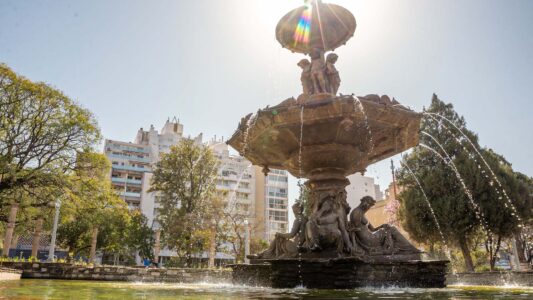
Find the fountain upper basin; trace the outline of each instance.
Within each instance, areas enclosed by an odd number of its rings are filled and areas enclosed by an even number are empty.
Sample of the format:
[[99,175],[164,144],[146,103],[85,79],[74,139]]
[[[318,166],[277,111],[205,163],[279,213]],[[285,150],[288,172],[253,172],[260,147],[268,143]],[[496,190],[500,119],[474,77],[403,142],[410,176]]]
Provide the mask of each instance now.
[[283,169],[298,177],[317,179],[323,176],[343,178],[356,172],[364,172],[368,165],[402,152],[418,144],[421,114],[394,103],[387,96],[381,97],[376,95],[356,98],[352,96],[343,96],[323,95],[317,101],[298,101],[290,99],[277,106],[259,110],[255,116],[249,115],[242,120],[238,129],[227,143],[254,164],[270,168]]

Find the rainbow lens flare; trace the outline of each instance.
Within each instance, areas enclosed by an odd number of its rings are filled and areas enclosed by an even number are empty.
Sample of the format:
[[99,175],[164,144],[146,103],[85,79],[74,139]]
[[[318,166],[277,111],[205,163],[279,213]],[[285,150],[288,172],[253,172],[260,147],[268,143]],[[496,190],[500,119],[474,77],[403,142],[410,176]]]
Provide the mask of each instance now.
[[312,6],[311,1],[306,1],[305,8],[300,18],[294,34],[294,39],[295,45],[301,43],[306,44],[309,42],[309,38],[311,29],[312,13]]

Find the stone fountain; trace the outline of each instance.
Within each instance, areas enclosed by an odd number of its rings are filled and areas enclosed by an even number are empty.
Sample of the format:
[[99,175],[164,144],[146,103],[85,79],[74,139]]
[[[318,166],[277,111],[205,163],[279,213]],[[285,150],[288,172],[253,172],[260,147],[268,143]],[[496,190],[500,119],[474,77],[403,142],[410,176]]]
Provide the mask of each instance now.
[[310,59],[302,59],[297,65],[302,69],[301,80],[303,91],[297,98],[290,98],[273,107],[268,107],[243,118],[228,143],[254,164],[262,167],[266,176],[271,168],[286,170],[296,177],[308,179],[306,185],[310,191],[308,204],[297,203],[293,208],[296,218],[290,233],[278,234],[267,251],[250,257],[251,264],[233,265],[235,283],[254,284],[283,288],[302,285],[311,288],[352,288],[362,286],[380,286],[445,287],[446,261],[422,261],[420,252],[405,239],[394,226],[385,225],[375,228],[366,220],[364,214],[376,201],[368,197],[363,198],[360,205],[351,212],[347,202],[345,188],[349,183],[347,176],[357,172],[364,172],[367,166],[402,152],[418,144],[421,115],[401,105],[387,96],[369,95],[361,97],[350,95],[336,95],[341,81],[335,65],[338,58],[332,51],[345,44],[354,34],[357,25],[354,16],[344,7],[315,0],[290,12],[281,19],[276,29],[276,37],[279,43],[290,51],[309,55]]

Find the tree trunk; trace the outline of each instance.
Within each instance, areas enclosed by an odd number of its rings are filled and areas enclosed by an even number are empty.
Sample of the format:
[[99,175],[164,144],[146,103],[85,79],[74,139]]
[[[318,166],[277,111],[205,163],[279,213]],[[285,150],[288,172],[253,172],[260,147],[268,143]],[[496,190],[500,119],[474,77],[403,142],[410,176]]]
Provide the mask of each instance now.
[[19,234],[14,234],[12,240],[11,239],[11,244],[10,248],[12,249],[16,249],[17,247],[20,236]]
[[98,233],[98,229],[96,226],[92,231],[92,236],[90,254],[89,263],[93,263],[94,264],[96,254],[96,250]]
[[19,203],[15,203],[10,206],[10,213],[9,211],[8,221],[5,234],[3,249],[3,256],[7,257],[9,253],[9,250],[11,246],[16,219],[16,215],[19,207]]
[[527,263],[527,260],[525,248],[524,246],[525,244],[523,240],[520,232],[516,232],[515,234],[514,232],[514,238],[516,242],[516,246],[518,254],[518,259],[520,263]]
[[37,258],[40,244],[40,240],[42,231],[43,223],[43,219],[42,217],[38,217],[36,221],[35,230],[33,235],[32,244],[32,249],[31,256],[35,258]]
[[159,229],[155,231],[155,237],[154,250],[154,255],[153,262],[157,265],[159,264],[160,246],[160,236],[161,232]]
[[216,246],[216,228],[217,227],[213,226],[211,231],[210,242],[209,253],[208,268],[214,268],[215,266]]
[[498,238],[496,244],[494,244],[493,236],[489,236],[486,242],[486,247],[487,253],[489,257],[489,261],[490,271],[494,271],[495,269],[495,264],[497,257],[497,255],[501,241],[501,237],[498,236]]
[[474,272],[474,267],[473,262],[467,242],[465,237],[460,237],[458,242],[465,262],[465,267],[468,273],[469,272]]

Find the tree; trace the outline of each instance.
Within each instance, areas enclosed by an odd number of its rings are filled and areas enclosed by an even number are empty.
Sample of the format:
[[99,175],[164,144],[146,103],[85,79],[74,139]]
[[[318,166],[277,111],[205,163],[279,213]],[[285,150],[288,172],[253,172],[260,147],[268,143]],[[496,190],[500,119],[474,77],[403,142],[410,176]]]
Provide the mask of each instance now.
[[[29,207],[44,207],[55,201],[55,197],[46,198],[37,196],[29,197],[30,201],[26,201],[25,206],[20,203],[22,199],[31,194],[38,195],[49,188],[56,193],[59,187],[64,185],[64,174],[71,170],[74,165],[77,153],[92,146],[99,140],[100,134],[94,118],[90,112],[82,108],[59,91],[43,83],[35,83],[16,74],[5,65],[0,64],[0,212],[7,212],[0,216],[0,220],[7,221],[7,215],[17,215],[18,209]],[[7,227],[5,239],[8,245],[11,240],[15,221],[11,219]],[[3,207],[10,206],[8,213]]]
[[[44,83],[35,83],[16,74],[5,65],[0,63],[0,193],[13,189],[28,186],[32,187],[50,185],[57,185],[53,175],[62,174],[73,168],[77,153],[95,144],[100,139],[100,133],[93,115],[87,110],[81,107],[71,100],[61,92]],[[0,208],[6,204],[4,197],[0,203]]]
[[124,201],[118,197],[112,187],[108,177],[110,170],[110,163],[105,155],[88,151],[78,153],[73,175],[69,176],[69,188],[63,196],[64,203],[62,207],[61,222],[58,231],[58,240],[60,244],[67,247],[75,254],[86,254],[87,248],[93,260],[97,245],[108,251],[119,251],[124,243],[123,235],[130,221],[129,211]]
[[[452,105],[440,101],[435,94],[421,126],[420,147],[415,148],[410,154],[402,159],[402,168],[398,171],[399,183],[405,188],[399,195],[401,204],[399,213],[402,225],[417,242],[438,243],[442,241],[439,225],[446,240],[450,243],[459,246],[465,261],[467,271],[475,270],[471,255],[470,242],[480,232],[486,236],[486,248],[492,268],[503,237],[510,236],[518,227],[520,223],[507,199],[504,199],[503,191],[516,191],[516,178],[509,164],[500,156],[489,150],[478,150],[502,184],[502,189],[498,186],[484,162],[478,155],[475,149],[480,149],[477,136],[466,128],[466,120],[455,112]],[[528,207],[528,199],[513,197],[513,207]],[[522,214],[522,219],[530,218],[526,212],[517,212]],[[431,205],[434,215],[428,206],[428,201]]]
[[155,166],[151,191],[158,193],[159,210],[158,219],[161,226],[163,239],[167,245],[176,250],[179,256],[186,258],[187,266],[191,264],[191,255],[205,250],[209,243],[212,221],[207,213],[212,202],[213,195],[215,191],[218,165],[218,161],[209,148],[197,144],[192,140],[184,139],[170,149],[169,153],[162,155],[161,159]]
[[153,251],[153,247],[155,239],[154,236],[154,230],[148,225],[148,221],[146,217],[138,210],[132,210],[131,213],[131,220],[128,227],[126,229],[126,233],[127,239],[126,243],[130,251],[138,251],[139,256],[144,257],[148,257],[150,258],[154,256]]

